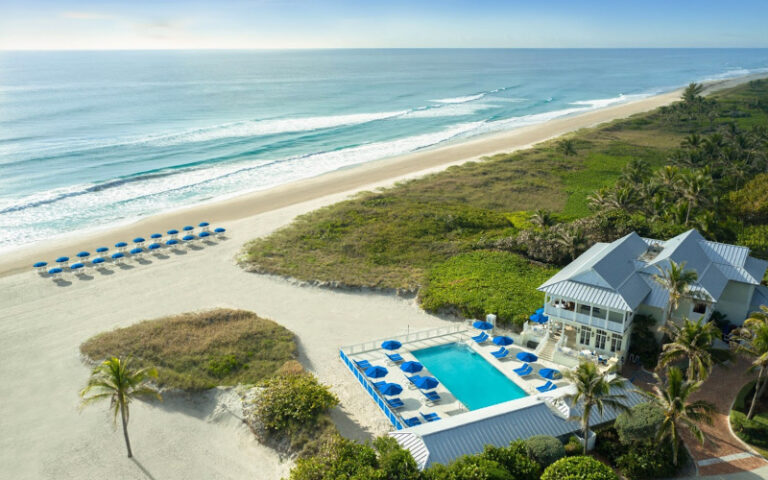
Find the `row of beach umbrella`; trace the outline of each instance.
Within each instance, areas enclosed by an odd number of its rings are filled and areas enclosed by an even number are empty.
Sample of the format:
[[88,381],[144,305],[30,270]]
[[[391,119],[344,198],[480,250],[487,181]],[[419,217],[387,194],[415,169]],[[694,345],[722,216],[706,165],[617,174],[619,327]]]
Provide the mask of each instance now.
[[[66,256],[59,257],[55,260],[56,266],[47,270],[49,274],[54,276],[69,271],[76,272],[89,266],[99,266],[103,264],[110,258],[118,264],[128,255],[139,256],[146,251],[156,251],[165,246],[172,248],[184,242],[189,242],[199,239],[203,240],[211,237],[223,235],[227,230],[220,227],[210,231],[208,222],[202,222],[198,225],[201,229],[200,234],[194,235],[194,226],[184,226],[181,231],[187,233],[181,239],[177,238],[180,233],[178,229],[167,230],[168,240],[162,242],[163,235],[159,233],[150,234],[150,242],[145,248],[144,244],[148,241],[143,237],[137,237],[132,240],[133,248],[129,250],[129,243],[122,241],[114,245],[118,252],[109,255],[109,248],[104,246],[95,249],[96,256],[91,259],[91,253],[87,251],[82,251],[76,254],[77,261],[69,265],[70,258]],[[45,272],[49,264],[44,261],[34,263],[33,267],[41,273]]]

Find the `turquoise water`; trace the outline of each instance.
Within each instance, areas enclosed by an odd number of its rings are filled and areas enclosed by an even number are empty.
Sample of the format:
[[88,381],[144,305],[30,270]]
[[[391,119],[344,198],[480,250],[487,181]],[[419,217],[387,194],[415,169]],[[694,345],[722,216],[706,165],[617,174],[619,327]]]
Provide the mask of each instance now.
[[524,397],[528,395],[523,389],[504,375],[468,346],[457,343],[454,343],[411,352],[415,357],[468,409],[473,410]]
[[259,190],[362,163],[575,114],[669,90],[693,81],[737,76],[768,69],[768,49],[494,49],[406,50],[33,52],[0,52],[0,249],[96,226],[103,226],[238,193]]

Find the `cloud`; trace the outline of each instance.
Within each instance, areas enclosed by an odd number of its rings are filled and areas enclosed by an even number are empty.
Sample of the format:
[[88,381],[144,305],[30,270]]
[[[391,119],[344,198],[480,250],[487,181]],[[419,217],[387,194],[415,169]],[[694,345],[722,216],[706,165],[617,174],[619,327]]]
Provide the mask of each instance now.
[[115,17],[112,15],[93,12],[71,11],[73,12],[64,12],[60,15],[62,18],[80,20],[100,20],[111,19]]

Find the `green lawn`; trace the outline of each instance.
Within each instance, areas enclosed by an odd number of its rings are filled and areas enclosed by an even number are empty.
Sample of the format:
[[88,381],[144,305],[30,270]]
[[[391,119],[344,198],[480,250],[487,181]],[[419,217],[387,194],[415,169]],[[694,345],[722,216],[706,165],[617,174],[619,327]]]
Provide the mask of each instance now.
[[730,414],[731,425],[734,431],[739,438],[753,447],[763,455],[768,457],[768,400],[764,398],[758,404],[755,414],[752,419],[747,419],[748,406],[754,394],[755,381],[751,381],[742,388],[736,398],[733,409]]
[[132,326],[98,334],[81,345],[81,353],[96,363],[110,356],[131,356],[138,367],[154,367],[158,370],[160,386],[190,390],[206,389],[221,385],[254,384],[274,375],[282,369],[293,369],[297,350],[293,333],[272,321],[264,319],[249,311],[219,309],[203,312],[189,313],[142,322]]

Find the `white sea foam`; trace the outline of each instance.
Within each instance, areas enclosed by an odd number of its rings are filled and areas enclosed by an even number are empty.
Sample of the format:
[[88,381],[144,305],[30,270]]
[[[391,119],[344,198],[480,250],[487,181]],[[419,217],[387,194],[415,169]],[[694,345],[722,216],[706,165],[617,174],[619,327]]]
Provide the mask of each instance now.
[[478,94],[458,97],[430,100],[435,103],[452,104],[459,104],[469,102],[483,98],[487,93],[480,93]]
[[588,107],[594,109],[603,108],[614,104],[618,104],[649,97],[652,94],[636,94],[628,95],[620,94],[619,96],[605,99],[597,99],[578,101],[571,102],[571,105],[576,105]]
[[461,116],[473,114],[480,111],[493,108],[493,105],[478,103],[466,103],[462,104],[444,104],[439,106],[416,109],[408,112],[397,118],[425,118],[448,117]]

